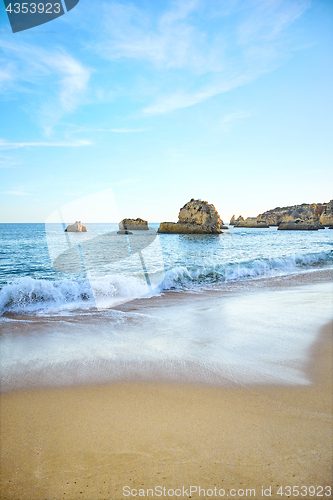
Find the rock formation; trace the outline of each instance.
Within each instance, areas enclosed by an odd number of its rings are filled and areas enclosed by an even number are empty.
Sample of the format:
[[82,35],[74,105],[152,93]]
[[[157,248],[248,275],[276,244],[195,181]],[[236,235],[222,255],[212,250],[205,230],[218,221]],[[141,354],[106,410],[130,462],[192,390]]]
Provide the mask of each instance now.
[[221,225],[225,227],[221,219],[214,206],[205,201],[191,199],[191,201],[187,203],[180,209],[178,221],[177,223],[169,222],[162,222],[158,230],[158,233],[193,234],[216,234],[221,233]]
[[87,228],[83,225],[82,225],[81,221],[76,221],[74,224],[70,225],[69,224],[65,230],[65,232],[87,232]]
[[239,227],[258,228],[268,228],[269,226],[265,221],[261,220],[259,220],[255,217],[248,217],[248,218],[244,220],[243,218],[240,219],[235,222],[234,227]]
[[233,215],[231,219],[229,224],[232,225],[234,225],[240,221],[243,221],[244,219],[240,214],[236,220],[235,215]]
[[147,221],[140,218],[135,219],[125,218],[119,224],[119,229],[122,230],[147,230],[149,229]]
[[329,200],[331,201],[325,205],[322,212],[319,217],[320,222],[323,226],[327,226],[331,228],[332,228],[333,224],[333,200]]
[[310,217],[307,219],[302,219],[298,218],[294,219],[291,217],[287,217],[283,220],[281,222],[278,227],[278,230],[313,230],[324,229],[324,227],[319,221],[318,217],[314,216],[312,218]]
[[325,210],[325,207],[329,204],[301,204],[303,205],[298,205],[283,207],[278,207],[274,209],[270,210],[258,215],[257,219],[266,222],[270,226],[277,226],[284,220],[288,217],[290,217],[295,220],[298,219],[305,220],[309,220],[313,218],[311,217],[319,218]]

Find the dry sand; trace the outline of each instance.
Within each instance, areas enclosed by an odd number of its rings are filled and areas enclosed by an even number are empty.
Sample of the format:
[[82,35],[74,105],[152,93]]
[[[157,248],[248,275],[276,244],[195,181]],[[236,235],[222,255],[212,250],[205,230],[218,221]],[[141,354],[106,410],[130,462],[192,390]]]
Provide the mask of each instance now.
[[[256,489],[256,495],[251,498],[264,498],[261,488],[271,488],[270,498],[296,498],[292,494],[288,496],[287,486],[315,486],[316,495],[312,495],[303,488],[299,498],[332,498],[328,488],[321,491],[317,486],[332,486],[332,324],[323,328],[313,348],[308,368],[313,381],[313,386],[298,388],[259,386],[248,388],[222,388],[175,384],[120,384],[20,392],[1,395],[1,499],[48,499],[104,499],[135,498],[123,494],[124,485],[137,490],[138,498],[189,498],[191,485],[207,489],[225,489],[225,498],[247,498],[245,489]],[[139,496],[140,490],[152,489],[157,486],[165,487],[161,495]],[[199,494],[192,491],[192,498],[222,498],[208,492]],[[185,492],[176,497],[167,489],[181,489],[184,485]],[[283,495],[276,494],[281,485]]]

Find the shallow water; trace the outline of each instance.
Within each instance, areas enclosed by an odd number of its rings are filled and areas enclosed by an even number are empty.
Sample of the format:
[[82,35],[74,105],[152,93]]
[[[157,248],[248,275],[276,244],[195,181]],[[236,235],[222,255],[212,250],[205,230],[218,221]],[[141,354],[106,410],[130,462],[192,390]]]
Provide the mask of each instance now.
[[130,380],[194,382],[223,385],[256,384],[309,385],[312,381],[306,369],[310,347],[316,339],[320,327],[332,318],[332,283],[320,283],[277,290],[261,289],[246,293],[186,295],[177,304],[177,299],[169,300],[168,296],[144,302],[134,311],[107,310],[57,316],[41,316],[2,318],[1,353],[2,391]]

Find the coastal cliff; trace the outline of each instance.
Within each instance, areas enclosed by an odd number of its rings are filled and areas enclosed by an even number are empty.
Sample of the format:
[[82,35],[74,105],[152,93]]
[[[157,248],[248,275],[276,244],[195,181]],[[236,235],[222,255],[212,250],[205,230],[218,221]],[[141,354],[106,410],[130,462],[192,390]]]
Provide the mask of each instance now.
[[276,207],[275,209],[269,210],[257,216],[257,219],[266,222],[270,226],[278,226],[283,221],[300,219],[304,221],[309,220],[314,218],[320,220],[321,224],[326,225],[330,225],[330,223],[324,223],[320,219],[328,206],[330,205],[331,209],[327,211],[327,218],[333,222],[332,212],[332,208],[333,200],[329,203],[317,204],[316,203],[310,204],[303,203],[305,204],[283,207]]
[[214,206],[205,201],[191,199],[190,202],[186,203],[180,210],[177,224],[172,222],[162,222],[158,230],[158,233],[177,234],[216,234],[221,233],[221,226],[225,227],[219,215]]
[[277,207],[262,213],[255,217],[249,217],[245,220],[240,216],[236,219],[233,215],[229,223],[237,227],[262,228],[272,226],[278,226],[278,229],[284,230],[313,230],[322,229],[326,226],[333,227],[333,199],[328,203],[319,203],[295,205],[284,207]]
[[319,218],[320,222],[323,226],[327,226],[331,228],[333,228],[333,200],[329,200],[331,201],[325,205],[321,214]]

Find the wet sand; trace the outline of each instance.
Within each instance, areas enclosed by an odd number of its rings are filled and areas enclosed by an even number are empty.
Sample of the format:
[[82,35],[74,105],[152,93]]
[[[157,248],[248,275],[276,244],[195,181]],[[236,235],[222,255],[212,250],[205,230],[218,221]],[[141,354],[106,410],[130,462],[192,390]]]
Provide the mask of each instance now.
[[[298,486],[303,498],[332,498],[327,487],[332,484],[332,323],[323,328],[313,346],[306,371],[312,382],[312,386],[298,387],[255,386],[244,388],[222,388],[183,384],[123,383],[97,386],[41,390],[1,394],[1,499],[83,499],[96,500],[103,499],[136,498],[127,494],[131,490],[142,498],[222,498],[222,488],[225,492],[224,498],[264,498],[262,486],[270,498],[288,498],[288,486]],[[309,494],[309,486],[315,486],[316,495]],[[255,489],[255,497],[253,492],[246,495],[246,489]],[[199,487],[214,491],[199,492]],[[283,496],[276,494],[282,485]],[[196,493],[190,486],[198,488]]]

